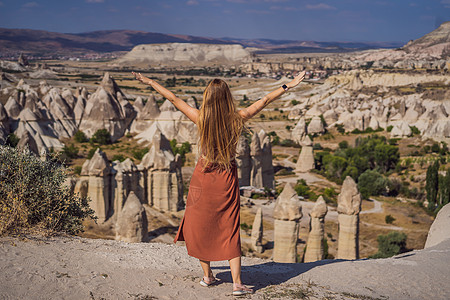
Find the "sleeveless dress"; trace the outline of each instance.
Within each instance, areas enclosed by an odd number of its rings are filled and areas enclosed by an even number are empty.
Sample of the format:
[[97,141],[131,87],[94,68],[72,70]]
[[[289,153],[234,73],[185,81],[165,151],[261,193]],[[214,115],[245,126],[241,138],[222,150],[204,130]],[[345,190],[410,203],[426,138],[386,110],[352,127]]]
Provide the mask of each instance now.
[[232,160],[232,168],[228,171],[215,168],[209,167],[202,171],[205,161],[201,156],[197,163],[191,179],[189,189],[184,217],[183,218],[174,241],[185,241],[186,247],[189,255],[205,261],[216,261],[227,260],[241,256],[240,225],[240,199],[238,178],[236,161]]

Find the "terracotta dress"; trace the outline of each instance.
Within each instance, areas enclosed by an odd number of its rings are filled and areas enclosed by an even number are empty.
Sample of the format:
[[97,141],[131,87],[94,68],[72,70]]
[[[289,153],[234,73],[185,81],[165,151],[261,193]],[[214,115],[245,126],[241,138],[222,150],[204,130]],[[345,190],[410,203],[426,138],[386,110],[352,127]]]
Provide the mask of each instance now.
[[231,171],[219,170],[217,168],[209,167],[202,171],[204,161],[201,157],[198,161],[191,179],[184,216],[174,241],[185,241],[187,249],[189,255],[205,261],[215,261],[228,260],[236,257],[241,256],[240,229],[240,196],[236,162],[233,159]]

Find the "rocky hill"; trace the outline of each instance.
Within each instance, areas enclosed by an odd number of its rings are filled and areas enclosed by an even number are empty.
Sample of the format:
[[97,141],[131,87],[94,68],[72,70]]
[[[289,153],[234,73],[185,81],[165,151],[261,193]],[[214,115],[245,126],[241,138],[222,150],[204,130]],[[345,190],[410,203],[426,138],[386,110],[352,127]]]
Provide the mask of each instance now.
[[272,52],[338,52],[362,49],[390,48],[398,46],[398,43],[391,43],[375,42],[371,43],[325,42],[304,41],[255,39],[215,38],[173,34],[168,34],[130,30],[110,30],[81,33],[76,34],[52,32],[41,30],[0,28],[0,54],[4,57],[17,57],[20,51],[32,56],[63,55],[75,55],[84,53],[100,53],[118,51],[129,51],[135,46],[143,44],[180,43],[223,44],[238,44],[248,47],[255,47]]
[[168,43],[170,44],[139,45],[135,47],[128,53],[116,61],[117,64],[124,65],[133,65],[145,63],[156,64],[171,64],[178,65],[181,63],[197,64],[208,63],[218,63],[223,64],[248,62],[250,59],[250,52],[239,45],[198,44],[186,43]]

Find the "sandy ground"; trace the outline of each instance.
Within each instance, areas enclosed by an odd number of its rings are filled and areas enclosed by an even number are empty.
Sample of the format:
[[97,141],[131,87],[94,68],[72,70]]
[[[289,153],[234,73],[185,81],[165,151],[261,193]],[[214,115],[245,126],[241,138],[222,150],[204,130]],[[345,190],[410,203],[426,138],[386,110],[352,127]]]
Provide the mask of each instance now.
[[[89,239],[77,237],[55,237],[47,238],[30,236],[24,239],[4,237],[0,239],[0,299],[218,299],[231,298],[232,284],[227,262],[212,262],[213,271],[221,282],[215,286],[204,288],[198,284],[201,274],[197,260],[188,256],[184,246],[155,243],[144,243],[130,244],[111,240]],[[243,257],[243,278],[245,282],[254,286],[256,291],[249,299],[450,299],[450,287],[445,282],[450,276],[450,238],[440,244],[429,249],[413,251],[388,259],[344,261],[336,260],[325,260],[313,263],[293,264],[279,264],[271,261],[254,258]]]

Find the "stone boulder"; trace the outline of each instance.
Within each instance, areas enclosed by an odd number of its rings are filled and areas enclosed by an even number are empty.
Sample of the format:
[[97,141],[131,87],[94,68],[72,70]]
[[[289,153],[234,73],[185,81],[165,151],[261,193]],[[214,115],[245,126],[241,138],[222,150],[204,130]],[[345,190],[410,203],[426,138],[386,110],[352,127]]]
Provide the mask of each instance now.
[[251,243],[252,249],[258,253],[263,253],[264,249],[262,244],[263,232],[263,222],[262,209],[258,208],[252,227],[251,239]]
[[432,247],[438,244],[447,239],[450,239],[450,204],[447,204],[441,208],[431,226],[429,230],[426,242],[424,248]]
[[120,212],[117,219],[116,226],[116,235],[115,239],[131,243],[144,242],[148,240],[148,223],[146,213],[144,207],[141,203],[139,199],[132,190],[128,196],[126,200],[123,208]]
[[323,259],[323,249],[324,227],[324,218],[327,212],[327,206],[322,196],[320,196],[317,200],[310,214],[310,229],[304,258],[304,262],[311,262],[321,260]]
[[320,134],[325,132],[325,129],[322,121],[320,117],[316,116],[312,118],[311,121],[307,127],[307,130],[308,134],[316,134],[314,133]]

